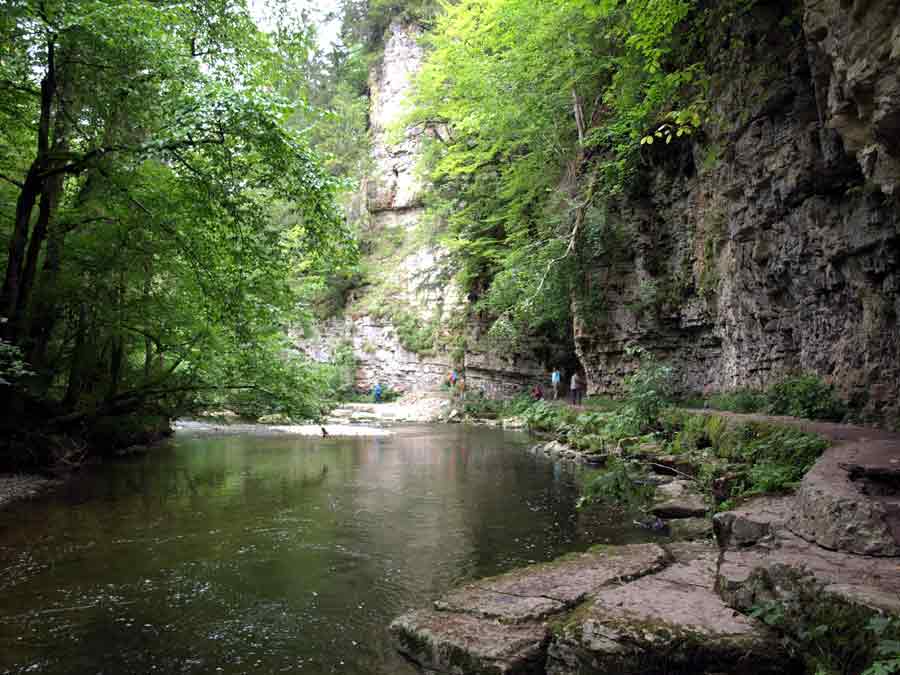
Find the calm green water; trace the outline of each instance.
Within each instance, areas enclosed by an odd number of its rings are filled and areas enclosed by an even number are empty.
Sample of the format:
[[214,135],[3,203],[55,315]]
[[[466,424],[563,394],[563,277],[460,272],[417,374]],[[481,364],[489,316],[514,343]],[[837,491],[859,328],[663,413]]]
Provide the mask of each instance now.
[[442,426],[401,429],[396,437],[371,439],[315,439],[278,436],[178,436],[176,442],[145,457],[90,468],[53,497],[14,505],[0,512],[0,673],[85,673],[304,673],[403,674],[413,672],[389,647],[386,625],[408,607],[423,606],[454,584],[586,547],[593,542],[626,537],[622,529],[580,517],[573,506],[578,493],[574,477],[564,468],[525,452],[526,435],[490,429]]

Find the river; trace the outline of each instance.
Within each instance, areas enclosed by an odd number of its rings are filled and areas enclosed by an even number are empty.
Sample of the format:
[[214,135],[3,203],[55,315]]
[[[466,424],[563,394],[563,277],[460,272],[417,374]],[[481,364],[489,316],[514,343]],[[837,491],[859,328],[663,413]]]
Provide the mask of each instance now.
[[606,541],[629,537],[621,527],[579,514],[577,479],[572,470],[526,451],[530,439],[522,433],[466,426],[399,427],[395,436],[376,438],[307,438],[282,435],[179,433],[174,441],[143,456],[89,467],[51,496],[13,504],[0,512],[0,670],[5,673],[332,673],[401,675],[414,672],[389,646],[386,627],[393,617],[407,608],[426,605],[449,586]]

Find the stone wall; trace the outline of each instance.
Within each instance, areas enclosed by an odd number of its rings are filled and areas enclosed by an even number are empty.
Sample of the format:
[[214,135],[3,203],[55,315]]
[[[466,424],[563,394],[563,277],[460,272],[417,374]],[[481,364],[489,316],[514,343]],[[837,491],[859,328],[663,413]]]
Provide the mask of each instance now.
[[639,344],[675,365],[683,389],[695,391],[766,385],[794,371],[813,371],[834,382],[844,393],[874,408],[896,407],[900,389],[900,220],[897,191],[900,162],[900,15],[897,1],[809,1],[802,19],[790,15],[789,3],[761,2],[733,28],[731,46],[712,46],[708,57],[714,74],[705,137],[648,147],[640,189],[612,208],[609,216],[627,240],[619,254],[594,262],[589,279],[603,294],[601,311],[576,306],[576,347],[592,392],[618,392],[623,377],[637,365],[624,349]]

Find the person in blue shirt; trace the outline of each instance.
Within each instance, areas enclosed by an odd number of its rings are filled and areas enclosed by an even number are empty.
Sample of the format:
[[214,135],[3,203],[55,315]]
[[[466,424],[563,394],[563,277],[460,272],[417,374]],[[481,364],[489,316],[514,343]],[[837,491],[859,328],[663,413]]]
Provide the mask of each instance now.
[[383,393],[382,387],[380,383],[376,383],[376,384],[373,390],[374,398],[375,403],[380,403],[381,401],[382,391]]
[[561,375],[559,370],[556,367],[551,374],[551,383],[553,391],[553,396],[554,400],[558,400],[560,381],[561,383]]

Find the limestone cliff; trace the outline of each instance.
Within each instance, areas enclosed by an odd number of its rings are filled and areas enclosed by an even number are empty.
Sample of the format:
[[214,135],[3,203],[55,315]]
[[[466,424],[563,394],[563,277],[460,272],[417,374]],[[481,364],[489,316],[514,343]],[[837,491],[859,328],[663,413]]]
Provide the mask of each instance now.
[[[763,387],[793,372],[812,371],[836,383],[845,395],[876,412],[896,412],[900,395],[900,214],[900,0],[807,0],[804,5],[761,0],[709,42],[703,55],[711,75],[710,104],[702,135],[647,148],[638,188],[611,206],[608,216],[623,244],[593,262],[584,285],[596,291],[574,302],[575,347],[593,393],[619,393],[624,376],[637,366],[625,347],[639,344],[674,365],[683,391],[722,390],[737,387]],[[424,58],[417,27],[394,23],[386,34],[383,57],[370,71],[372,170],[363,189],[370,249],[365,260],[377,281],[353,291],[343,315],[331,319],[300,345],[315,358],[328,359],[338,344],[351,344],[359,362],[358,385],[366,388],[378,380],[403,390],[438,387],[450,365],[465,365],[470,384],[494,395],[516,391],[546,374],[548,365],[534,355],[516,355],[480,339],[484,328],[454,278],[452,262],[426,219],[416,164],[423,136],[439,132],[422,126],[398,130],[412,76]]]
[[900,172],[900,4],[895,0],[808,0],[801,17],[785,2],[759,2],[707,54],[713,75],[709,120],[704,137],[668,146],[654,146],[638,190],[614,206],[612,216],[628,240],[619,255],[595,261],[590,281],[605,289],[600,312],[576,306],[576,346],[593,392],[616,392],[636,363],[624,352],[627,345],[640,344],[675,364],[684,390],[725,389],[741,386],[764,386],[790,372],[813,371],[835,382],[845,394],[874,409],[896,409],[900,387],[900,216],[898,212]]
[[492,396],[509,395],[544,377],[546,367],[536,358],[514,354],[483,343],[480,323],[473,318],[469,301],[454,279],[454,269],[447,250],[437,242],[437,227],[427,221],[422,201],[423,186],[416,170],[423,136],[437,131],[420,126],[401,128],[412,77],[422,64],[423,52],[419,42],[420,28],[396,22],[386,31],[383,55],[369,73],[372,168],[362,188],[366,217],[364,238],[371,246],[363,252],[363,264],[369,271],[367,284],[353,291],[341,315],[323,322],[314,335],[296,339],[299,347],[316,360],[329,360],[339,345],[350,345],[357,360],[357,387],[368,390],[377,381],[400,390],[425,390],[439,388],[451,367],[464,368],[469,387]]

